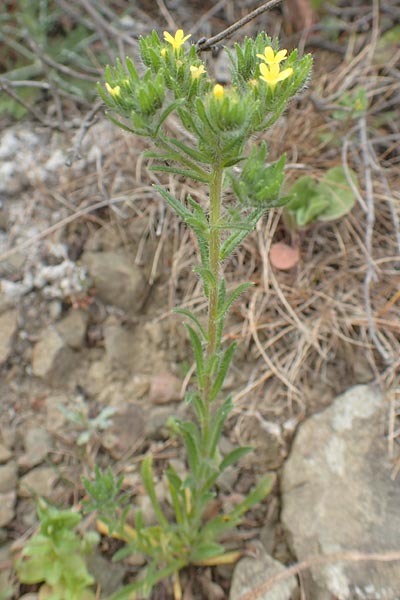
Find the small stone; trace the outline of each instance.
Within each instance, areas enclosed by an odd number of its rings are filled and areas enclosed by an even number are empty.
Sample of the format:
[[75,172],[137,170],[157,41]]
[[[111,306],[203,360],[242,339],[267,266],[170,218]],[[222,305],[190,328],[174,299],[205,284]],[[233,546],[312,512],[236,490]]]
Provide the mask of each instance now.
[[0,494],[0,527],[3,527],[9,524],[13,519],[15,515],[15,511],[16,493],[14,490],[9,492]]
[[256,558],[247,557],[240,560],[234,571],[229,600],[238,600],[246,594],[253,592],[257,600],[290,600],[294,591],[297,587],[296,579],[293,576],[283,580],[276,584],[266,592],[258,591],[258,586],[262,586],[268,579],[278,574],[284,573],[286,569],[282,564],[277,561],[260,549]]
[[139,312],[143,303],[147,288],[146,281],[140,268],[133,264],[124,254],[116,252],[111,251],[107,252],[85,252],[82,257],[81,262],[88,270],[96,291],[96,295],[102,302],[118,307],[131,314]]
[[8,448],[2,443],[0,441],[0,464],[4,464],[5,463],[11,458],[12,454]]
[[4,161],[0,166],[0,193],[3,193],[11,195],[15,195],[22,191],[28,182],[25,173],[17,166],[17,162],[11,161]]
[[131,372],[135,365],[135,353],[137,352],[136,343],[136,337],[134,332],[114,322],[111,318],[104,328],[104,343],[106,351],[106,357],[109,368],[115,370],[123,370]]
[[32,371],[35,376],[51,381],[57,381],[63,379],[72,371],[76,364],[76,357],[73,352],[68,346],[60,334],[54,328],[50,327],[43,331],[39,340],[36,344],[33,351],[32,367]]
[[39,595],[36,593],[27,593],[29,594],[25,594],[21,596],[20,596],[19,600],[39,600]]
[[57,299],[55,299],[48,304],[48,309],[49,315],[52,321],[56,321],[61,315],[63,310],[61,301]]
[[0,467],[0,493],[7,493],[15,490],[17,483],[17,467],[16,462],[12,461]]
[[18,463],[21,468],[31,468],[41,463],[52,448],[52,441],[51,437],[46,430],[42,427],[33,426],[28,428],[24,434],[24,441],[25,453],[19,458]]
[[133,455],[142,445],[145,438],[145,422],[143,409],[138,404],[131,404],[122,409],[111,417],[112,425],[104,434],[102,440],[104,445],[109,451],[113,458],[119,459],[126,455]]
[[167,424],[169,418],[177,415],[178,411],[178,408],[176,404],[169,404],[165,406],[156,406],[150,410],[149,414],[146,420],[146,437],[157,439],[169,437],[170,433],[168,429]]
[[151,381],[149,397],[150,401],[156,404],[165,404],[178,401],[180,398],[180,393],[182,382],[177,377],[172,374],[167,372],[163,372],[153,377]]
[[36,467],[20,479],[18,492],[19,496],[27,498],[37,496],[50,497],[54,485],[58,477],[54,469],[49,467]]
[[261,467],[266,470],[279,468],[284,460],[286,450],[282,436],[280,426],[275,423],[266,420],[249,414],[243,421],[240,431],[240,444],[252,446],[258,451],[249,453],[243,460],[243,465],[250,466],[256,465]]
[[13,337],[17,328],[17,314],[18,314],[16,310],[10,310],[0,315],[0,365],[6,361],[8,357],[11,350],[11,346]]
[[95,578],[96,584],[100,586],[102,592],[102,596],[107,597],[111,595],[120,589],[125,575],[125,570],[122,564],[112,562],[107,560],[97,552],[95,552],[87,556],[86,560],[88,569],[91,575]]
[[54,432],[62,430],[66,423],[66,418],[62,412],[61,413],[60,407],[67,407],[68,403],[68,397],[63,394],[58,394],[47,397],[45,401],[46,413],[46,429],[50,432]]
[[59,322],[56,327],[58,331],[67,344],[74,349],[80,349],[84,343],[88,321],[88,312],[77,309],[75,310],[71,310],[68,315]]

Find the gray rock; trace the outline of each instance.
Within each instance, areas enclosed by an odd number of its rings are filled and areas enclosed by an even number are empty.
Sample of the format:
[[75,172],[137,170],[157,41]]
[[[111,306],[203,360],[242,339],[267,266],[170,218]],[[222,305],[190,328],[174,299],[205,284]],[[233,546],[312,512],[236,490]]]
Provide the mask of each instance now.
[[96,552],[87,556],[86,560],[88,569],[96,581],[96,584],[100,586],[102,593],[104,597],[108,596],[116,592],[122,585],[125,574],[125,570],[124,566],[118,563],[108,561],[98,553]]
[[61,412],[60,407],[67,407],[69,399],[65,394],[56,394],[47,397],[45,401],[46,413],[46,429],[50,432],[54,432],[61,431],[65,425],[67,420],[64,414]]
[[145,437],[145,421],[143,409],[137,403],[128,404],[111,417],[112,425],[102,436],[102,443],[109,451],[113,458],[118,459],[136,452],[143,444]]
[[54,469],[50,467],[36,467],[20,479],[19,484],[18,495],[25,498],[38,496],[49,497],[51,494],[54,484],[58,477]]
[[151,380],[149,395],[149,400],[154,404],[165,404],[178,401],[180,400],[180,393],[182,384],[181,380],[171,373],[166,371],[158,373],[153,376]]
[[[372,386],[356,386],[337,398],[331,406],[302,424],[295,439],[291,454],[284,467],[282,479],[282,521],[288,533],[292,551],[300,561],[312,555],[324,555],[343,551],[380,552],[399,550],[400,530],[400,479],[391,479],[391,465],[387,451],[387,441],[384,434],[387,421],[387,406],[381,394]],[[309,577],[304,579],[309,600],[330,600],[333,596],[341,600],[399,600],[400,574],[399,563],[367,562],[341,562],[313,568]]]
[[44,428],[40,426],[35,425],[33,426],[29,426],[25,431],[23,435],[23,441],[25,449],[25,453],[19,458],[18,463],[21,468],[31,468],[41,463],[52,448],[52,438]]
[[10,310],[0,315],[0,365],[6,361],[8,357],[11,350],[12,339],[14,335],[17,328],[17,310]]
[[136,345],[135,333],[131,330],[126,328],[119,324],[115,323],[112,317],[107,322],[104,328],[104,342],[106,353],[106,357],[108,368],[113,370],[133,372],[136,361],[135,351]]
[[256,592],[256,588],[263,585],[269,578],[285,572],[286,568],[280,563],[267,554],[260,547],[257,558],[252,558],[248,557],[241,559],[235,568],[229,596],[229,600],[240,600],[242,596],[253,591],[256,594],[257,600],[290,600],[293,592],[297,587],[296,579],[292,576],[285,579],[275,584],[272,588],[265,592]]
[[6,463],[11,458],[12,454],[8,448],[2,443],[0,441],[0,464]]
[[64,379],[76,365],[77,358],[73,351],[68,346],[60,334],[54,328],[50,327],[43,331],[39,340],[36,344],[33,351],[32,366],[32,371],[35,376],[52,381]]
[[68,315],[61,320],[56,326],[57,330],[68,345],[69,346],[74,349],[80,349],[84,343],[88,321],[88,313],[85,311],[77,309],[78,310],[71,310]]
[[17,467],[16,462],[12,461],[0,467],[0,493],[4,494],[15,490],[17,483]]
[[13,520],[15,513],[16,491],[12,491],[0,494],[0,527],[3,527],[9,524]]
[[278,468],[282,463],[286,454],[286,450],[280,426],[277,424],[266,420],[260,417],[251,414],[245,416],[240,427],[240,440],[241,444],[251,446],[257,449],[256,452],[249,453],[243,460],[243,465],[250,466],[259,466],[266,470]]
[[118,307],[131,314],[140,311],[146,292],[146,283],[145,278],[141,270],[130,260],[124,255],[119,252],[85,252],[81,259],[82,263],[88,270],[96,291],[96,295],[102,302]]
[[12,161],[4,161],[0,166],[0,193],[15,195],[23,190],[26,186],[28,182],[26,175],[20,168],[16,162]]

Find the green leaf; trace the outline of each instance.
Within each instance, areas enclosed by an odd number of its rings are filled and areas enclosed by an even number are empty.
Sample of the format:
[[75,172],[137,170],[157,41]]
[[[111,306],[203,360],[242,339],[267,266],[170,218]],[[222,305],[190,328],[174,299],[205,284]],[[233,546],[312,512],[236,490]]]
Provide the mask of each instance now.
[[228,415],[231,411],[233,407],[232,401],[232,397],[230,394],[227,398],[217,410],[214,416],[211,429],[208,440],[204,440],[209,450],[209,454],[212,458],[214,456],[217,448],[226,419]]
[[200,464],[200,457],[199,453],[200,443],[200,436],[199,431],[195,424],[191,422],[187,421],[183,422],[178,420],[176,420],[177,425],[184,440],[188,456],[188,460],[189,466],[194,477],[196,474]]
[[168,521],[165,516],[158,501],[155,489],[153,476],[152,463],[152,456],[147,456],[143,461],[141,467],[141,475],[144,487],[149,497],[156,515],[161,525],[167,527],[168,525]]
[[182,308],[175,308],[174,307],[173,312],[177,314],[181,314],[189,318],[197,327],[204,341],[207,341],[207,337],[206,333],[204,329],[195,315],[190,310]]
[[219,468],[221,473],[229,466],[238,462],[241,458],[254,450],[254,447],[239,447],[228,453],[220,463]]
[[[244,230],[242,231],[237,231],[230,235],[224,243],[222,244],[220,254],[220,259],[224,261],[243,240],[248,234],[248,230]],[[257,209],[252,212],[246,220],[249,226],[249,230],[253,230],[256,226],[258,221],[262,217],[265,212],[265,208],[261,209]]]
[[225,351],[219,361],[219,368],[210,392],[210,402],[214,401],[222,387],[224,381],[235,351],[237,346],[237,342],[232,342],[229,346]]
[[167,203],[178,215],[186,224],[193,218],[193,214],[178,200],[162,187],[154,184],[154,189],[162,196]]
[[186,101],[182,98],[180,98],[170,104],[161,114],[159,118],[159,121],[155,130],[154,131],[154,136],[157,136],[160,128],[161,126],[171,113]]
[[243,501],[238,504],[227,516],[234,519],[240,516],[246,512],[256,504],[262,501],[271,491],[275,482],[276,478],[274,474],[269,474],[264,476],[260,481],[252,490]]
[[191,158],[201,163],[208,164],[209,162],[207,158],[204,154],[197,150],[193,148],[188,146],[179,140],[174,139],[172,138],[168,138],[168,142],[179,148],[179,149],[187,154]]
[[190,555],[190,562],[195,562],[203,560],[217,556],[222,554],[225,552],[225,548],[220,544],[213,542],[203,542],[195,546]]
[[193,179],[194,180],[203,183],[209,183],[209,179],[208,175],[204,175],[197,171],[189,169],[181,168],[173,166],[157,165],[153,165],[148,169],[151,171],[172,173]]
[[192,327],[187,324],[184,324],[189,334],[190,339],[194,354],[196,365],[196,372],[200,389],[202,389],[204,385],[204,363],[203,350],[200,338],[199,337]]
[[185,503],[181,502],[182,485],[182,481],[176,472],[174,468],[170,465],[166,470],[166,474],[168,481],[168,485],[175,516],[178,525],[182,525],[185,521],[183,508],[185,507]]
[[[328,170],[318,187],[318,196],[328,200],[328,207],[318,216],[318,220],[325,221],[333,220],[341,217],[350,212],[354,205],[355,201],[355,197],[346,177],[343,167],[339,166]],[[357,186],[357,179],[356,175],[353,171],[349,170],[350,176],[355,186]]]
[[214,288],[216,285],[216,281],[214,276],[210,269],[206,268],[202,266],[197,266],[192,270],[196,273],[198,273],[201,277],[205,285],[209,287]]
[[252,282],[248,282],[239,285],[228,297],[228,298],[224,305],[219,310],[216,319],[217,321],[224,317],[232,305],[239,297],[242,293],[254,285]]

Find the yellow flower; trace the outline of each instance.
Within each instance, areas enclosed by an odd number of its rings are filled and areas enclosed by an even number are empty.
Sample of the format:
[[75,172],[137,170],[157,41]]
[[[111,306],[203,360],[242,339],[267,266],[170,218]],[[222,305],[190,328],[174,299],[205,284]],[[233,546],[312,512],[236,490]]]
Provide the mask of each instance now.
[[283,61],[287,58],[287,50],[285,49],[278,51],[276,54],[271,46],[265,48],[264,54],[257,54],[257,57],[261,59],[270,65],[278,64]]
[[218,84],[216,84],[213,89],[213,94],[215,98],[219,100],[223,98],[224,94],[224,88],[222,85]]
[[106,89],[109,94],[115,98],[115,97],[119,97],[121,94],[121,90],[119,85],[112,87],[107,81],[105,84]]
[[273,89],[277,83],[286,79],[293,74],[293,69],[291,68],[284,69],[283,71],[280,71],[279,64],[272,64],[269,66],[261,62],[260,67],[261,74],[259,78],[263,80]]
[[201,65],[198,67],[192,65],[190,66],[191,78],[194,80],[199,79],[202,74],[206,73],[206,71],[204,65]]
[[164,59],[167,53],[167,49],[166,48],[162,48],[160,51],[160,54]]
[[172,45],[175,50],[177,50],[183,45],[185,41],[191,37],[191,34],[184,36],[184,33],[182,29],[178,29],[176,32],[174,37],[169,33],[165,31],[163,33],[165,41],[166,41]]

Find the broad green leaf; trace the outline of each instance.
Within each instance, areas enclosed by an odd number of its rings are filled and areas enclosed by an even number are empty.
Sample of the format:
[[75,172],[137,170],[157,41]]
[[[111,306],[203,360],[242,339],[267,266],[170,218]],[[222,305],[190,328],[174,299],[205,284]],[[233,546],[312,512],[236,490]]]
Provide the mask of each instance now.
[[[318,220],[325,221],[333,220],[341,217],[350,212],[354,205],[355,201],[355,196],[347,180],[343,167],[334,167],[328,171],[320,183],[318,190],[318,195],[329,201],[328,207],[318,216]],[[350,176],[355,186],[357,186],[357,179],[356,175],[353,171],[349,170]]]

